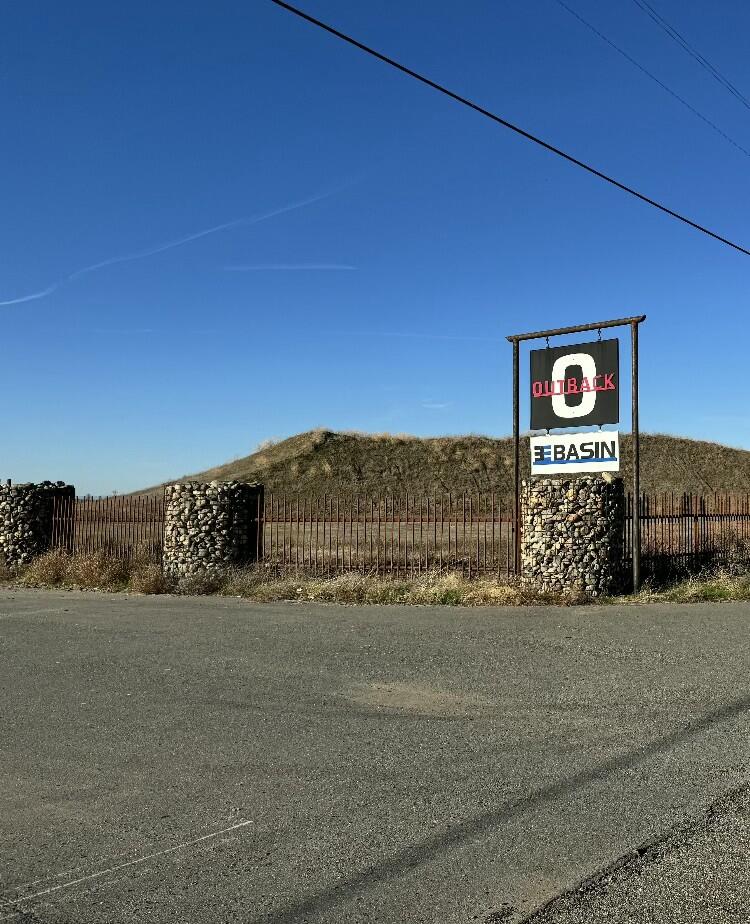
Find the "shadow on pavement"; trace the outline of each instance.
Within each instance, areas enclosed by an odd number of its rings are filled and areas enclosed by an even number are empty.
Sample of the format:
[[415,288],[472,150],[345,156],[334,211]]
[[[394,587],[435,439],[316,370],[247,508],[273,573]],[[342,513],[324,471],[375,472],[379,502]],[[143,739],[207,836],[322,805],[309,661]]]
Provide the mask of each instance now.
[[480,835],[517,817],[533,807],[575,792],[614,773],[634,767],[645,760],[658,755],[718,724],[737,717],[750,710],[750,696],[745,696],[709,713],[680,729],[561,781],[538,789],[524,797],[473,817],[445,832],[401,850],[392,857],[365,869],[283,909],[252,919],[257,924],[295,924],[307,916],[324,912],[354,897],[360,892],[410,871],[455,848],[461,847]]

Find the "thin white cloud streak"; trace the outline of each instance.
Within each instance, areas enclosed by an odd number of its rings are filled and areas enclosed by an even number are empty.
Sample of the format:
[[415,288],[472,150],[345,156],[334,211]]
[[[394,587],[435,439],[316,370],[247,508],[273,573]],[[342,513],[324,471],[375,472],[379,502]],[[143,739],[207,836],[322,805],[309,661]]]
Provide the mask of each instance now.
[[167,331],[166,329],[144,328],[122,328],[118,329],[106,328],[95,328],[90,332],[94,334],[117,335],[136,335],[147,334],[168,335],[171,337],[178,335],[193,335],[216,334],[220,333],[219,329],[193,329],[181,327],[178,332]]
[[411,339],[421,339],[447,341],[462,341],[486,343],[500,343],[504,342],[503,338],[495,338],[488,336],[483,337],[477,336],[449,335],[405,332],[373,331],[353,331],[337,330],[328,332],[333,335],[346,336],[369,337],[385,337]]
[[453,406],[453,402],[433,402],[427,401],[422,403],[422,407],[426,409],[435,410],[440,410],[447,409]]
[[232,265],[223,267],[223,271],[230,272],[278,271],[353,271],[358,268],[356,266],[344,264],[329,264],[320,263],[316,264],[269,264],[247,265]]
[[42,290],[11,299],[0,301],[0,306],[8,306],[45,298],[73,280],[109,266],[140,260],[171,250],[216,233],[241,225],[250,226],[289,212],[308,206],[328,198],[342,188],[340,187],[334,190],[321,193],[257,215],[243,217],[198,231],[180,238],[169,241],[147,249],[109,258],[74,271]]

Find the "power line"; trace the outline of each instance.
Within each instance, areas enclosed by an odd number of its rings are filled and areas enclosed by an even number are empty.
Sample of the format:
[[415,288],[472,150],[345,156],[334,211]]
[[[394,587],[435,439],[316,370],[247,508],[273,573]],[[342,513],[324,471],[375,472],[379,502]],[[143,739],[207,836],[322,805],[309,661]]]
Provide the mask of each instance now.
[[750,250],[726,238],[613,178],[481,106],[373,49],[344,33],[281,0],[270,0],[276,5],[402,72],[463,105],[473,110],[617,188],[693,228],[750,257]]
[[750,152],[722,130],[712,121],[704,115],[625,51],[606,36],[576,11],[569,6],[562,0],[557,0],[558,4],[643,73],[710,127],[717,133],[741,152],[750,158]]
[[645,14],[718,82],[740,102],[750,110],[750,100],[738,89],[673,27],[645,0],[632,0]]

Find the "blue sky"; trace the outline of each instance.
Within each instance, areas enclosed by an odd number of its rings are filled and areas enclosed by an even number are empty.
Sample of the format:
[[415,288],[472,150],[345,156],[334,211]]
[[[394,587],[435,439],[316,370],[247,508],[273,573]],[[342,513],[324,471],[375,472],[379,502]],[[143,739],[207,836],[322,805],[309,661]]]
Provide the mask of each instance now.
[[[260,441],[316,427],[433,434],[510,432],[510,350],[505,334],[639,313],[649,315],[642,331],[642,427],[750,447],[744,384],[750,260],[656,212],[262,0],[249,2],[100,4],[5,3],[0,32],[2,220],[0,224],[0,374],[4,399],[1,475],[15,480],[64,479],[93,494],[130,490],[248,454]],[[750,155],[745,155],[626,61],[553,0],[451,2],[303,0],[307,10],[747,247],[750,242],[747,214]],[[741,145],[750,151],[750,112],[653,25],[634,2],[565,1]],[[750,7],[738,1],[654,0],[654,6],[741,90],[750,95]]]

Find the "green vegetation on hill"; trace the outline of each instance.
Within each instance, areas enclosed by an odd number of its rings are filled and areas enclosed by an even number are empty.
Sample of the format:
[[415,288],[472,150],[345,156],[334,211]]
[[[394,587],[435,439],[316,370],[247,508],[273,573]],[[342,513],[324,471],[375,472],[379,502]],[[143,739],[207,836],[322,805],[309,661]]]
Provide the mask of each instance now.
[[[264,482],[267,492],[309,495],[328,493],[363,494],[494,492],[508,497],[512,490],[512,440],[471,435],[467,436],[424,438],[396,435],[371,435],[315,430],[264,446],[253,454],[179,480],[239,480]],[[703,494],[717,492],[750,493],[750,452],[712,443],[665,435],[654,434],[641,436],[642,489],[652,492],[670,491]],[[630,436],[621,434],[622,474],[630,477],[632,458]],[[528,448],[526,440],[522,445],[523,474],[528,470]]]

